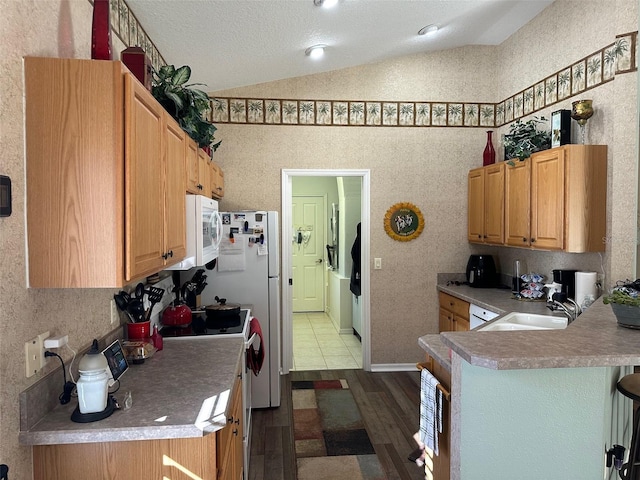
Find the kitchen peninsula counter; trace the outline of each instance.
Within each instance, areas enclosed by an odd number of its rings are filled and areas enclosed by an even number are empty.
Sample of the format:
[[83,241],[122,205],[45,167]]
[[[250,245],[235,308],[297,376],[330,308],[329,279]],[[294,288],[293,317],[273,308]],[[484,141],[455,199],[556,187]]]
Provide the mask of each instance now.
[[[131,408],[124,410],[117,410],[108,418],[90,423],[76,423],[69,419],[78,402],[75,397],[66,405],[60,405],[28,429],[23,427],[19,434],[20,443],[26,445],[46,445],[166,439],[176,439],[202,437],[226,426],[227,414],[231,407],[232,391],[244,351],[244,342],[242,338],[221,338],[215,339],[182,339],[164,342],[164,348],[140,365],[130,365],[129,369],[121,378],[120,387],[115,396],[124,408],[124,394],[130,390],[133,400]],[[21,395],[21,417],[26,414],[24,391]]]
[[[443,348],[449,348],[470,364],[496,370],[560,368],[579,367],[602,367],[640,364],[640,331],[619,327],[610,306],[599,299],[565,329],[557,330],[489,331],[474,330],[466,332],[444,332],[438,335],[426,335],[419,338],[419,344],[428,354],[433,356],[447,368],[451,368],[448,355],[443,355]],[[503,315],[513,311],[550,315],[545,302],[526,302],[513,299],[509,290],[499,289],[481,289],[464,286],[437,285],[439,290]]]

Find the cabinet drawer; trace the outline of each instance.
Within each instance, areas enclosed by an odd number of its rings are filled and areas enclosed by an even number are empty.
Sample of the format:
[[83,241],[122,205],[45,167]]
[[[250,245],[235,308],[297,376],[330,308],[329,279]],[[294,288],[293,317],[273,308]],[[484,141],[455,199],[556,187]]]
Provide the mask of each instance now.
[[450,311],[466,319],[469,319],[469,303],[456,297],[447,294],[439,291],[439,303],[440,307]]

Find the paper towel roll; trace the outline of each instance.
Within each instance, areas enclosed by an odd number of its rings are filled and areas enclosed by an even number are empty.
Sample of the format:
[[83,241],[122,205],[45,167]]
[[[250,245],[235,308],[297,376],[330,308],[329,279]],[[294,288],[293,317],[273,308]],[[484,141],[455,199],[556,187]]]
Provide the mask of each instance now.
[[[597,296],[597,272],[575,272],[575,301],[582,307],[590,305]],[[585,305],[585,299],[587,300]]]

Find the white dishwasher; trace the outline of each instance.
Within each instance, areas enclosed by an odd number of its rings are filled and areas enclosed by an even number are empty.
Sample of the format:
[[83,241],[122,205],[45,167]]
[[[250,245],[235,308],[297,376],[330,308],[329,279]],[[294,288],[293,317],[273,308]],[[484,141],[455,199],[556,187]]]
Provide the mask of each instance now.
[[472,330],[499,316],[499,314],[491,311],[487,309],[474,304],[470,304],[469,310],[470,328]]

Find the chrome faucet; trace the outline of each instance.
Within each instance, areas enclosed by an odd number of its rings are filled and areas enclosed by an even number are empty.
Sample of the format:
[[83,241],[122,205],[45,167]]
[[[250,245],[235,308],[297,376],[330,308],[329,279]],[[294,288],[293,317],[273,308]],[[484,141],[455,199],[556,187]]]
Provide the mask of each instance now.
[[572,307],[568,306],[564,303],[557,300],[553,300],[546,306],[553,311],[562,310],[565,315],[567,316],[569,324],[575,320],[582,312],[580,307],[572,298],[567,298],[567,301],[572,304]]

